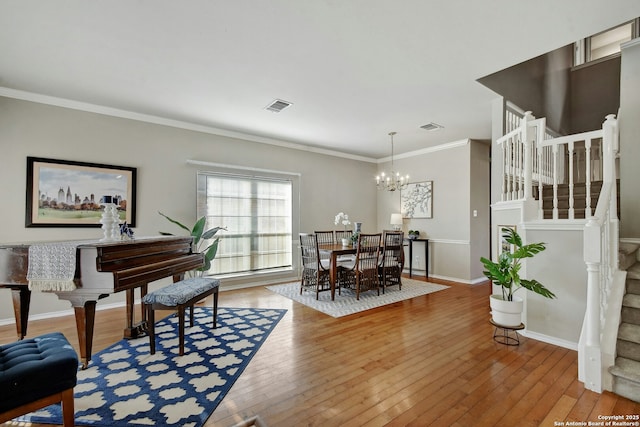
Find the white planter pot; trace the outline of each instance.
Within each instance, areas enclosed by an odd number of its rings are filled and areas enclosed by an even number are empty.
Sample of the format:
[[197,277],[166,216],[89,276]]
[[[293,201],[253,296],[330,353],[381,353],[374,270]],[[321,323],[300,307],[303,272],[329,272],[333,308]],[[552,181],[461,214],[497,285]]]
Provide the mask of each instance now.
[[494,294],[490,296],[490,303],[492,318],[495,323],[504,326],[519,326],[522,322],[523,300],[520,298],[514,296],[512,301],[507,301],[503,300],[502,295]]
[[342,247],[343,246],[345,247],[350,246],[350,239],[348,238],[343,238],[341,239],[342,243]]

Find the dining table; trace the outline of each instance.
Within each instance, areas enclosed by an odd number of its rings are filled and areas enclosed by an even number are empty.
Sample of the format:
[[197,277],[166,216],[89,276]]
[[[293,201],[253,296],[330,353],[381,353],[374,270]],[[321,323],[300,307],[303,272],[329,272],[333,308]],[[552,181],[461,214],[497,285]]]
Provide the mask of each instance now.
[[334,243],[330,244],[319,244],[318,246],[319,252],[331,255],[330,256],[330,282],[331,300],[335,300],[335,292],[337,280],[337,271],[338,257],[342,255],[357,254],[357,247],[352,245],[350,246],[344,246],[340,243]]

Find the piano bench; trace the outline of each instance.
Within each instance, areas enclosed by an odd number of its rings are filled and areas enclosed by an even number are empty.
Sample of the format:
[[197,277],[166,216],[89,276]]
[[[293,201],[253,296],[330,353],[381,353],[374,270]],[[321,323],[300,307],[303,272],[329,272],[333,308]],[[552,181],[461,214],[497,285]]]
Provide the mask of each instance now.
[[218,301],[219,280],[208,277],[195,277],[179,281],[147,294],[143,297],[142,302],[146,307],[149,326],[148,334],[150,341],[150,353],[155,355],[155,321],[154,310],[177,310],[179,322],[179,356],[184,355],[184,336],[185,308],[190,307],[190,327],[193,327],[193,307],[195,303],[208,296],[213,294],[213,328],[216,328],[216,324]]
[[65,427],[72,427],[74,423],[74,400],[73,389],[76,385],[79,362],[76,352],[62,333],[56,332],[18,341],[0,346],[0,424],[18,417],[59,402],[62,402],[62,411],[63,423]]

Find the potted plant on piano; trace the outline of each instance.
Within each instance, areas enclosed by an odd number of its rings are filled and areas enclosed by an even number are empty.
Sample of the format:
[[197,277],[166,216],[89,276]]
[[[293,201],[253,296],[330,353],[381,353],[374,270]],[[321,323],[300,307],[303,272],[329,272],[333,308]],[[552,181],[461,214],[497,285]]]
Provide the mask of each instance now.
[[[172,223],[185,230],[193,237],[193,247],[196,252],[200,252],[204,254],[204,266],[196,270],[193,275],[201,275],[210,269],[212,263],[216,256],[219,244],[220,237],[216,237],[211,243],[207,245],[207,241],[214,238],[218,231],[227,229],[222,227],[215,227],[205,230],[206,222],[206,217],[202,217],[198,219],[192,228],[190,228],[160,212],[158,213]],[[161,235],[173,235],[172,233],[164,232],[160,232]]]
[[493,284],[501,288],[501,294],[490,295],[490,303],[493,322],[505,326],[519,326],[521,322],[521,314],[523,310],[523,300],[513,295],[518,289],[525,288],[547,298],[556,298],[555,294],[535,279],[525,279],[520,277],[521,259],[530,258],[546,249],[545,243],[533,243],[525,245],[517,232],[513,228],[504,227],[501,231],[504,245],[496,263],[484,257],[480,259],[486,270],[482,272]]

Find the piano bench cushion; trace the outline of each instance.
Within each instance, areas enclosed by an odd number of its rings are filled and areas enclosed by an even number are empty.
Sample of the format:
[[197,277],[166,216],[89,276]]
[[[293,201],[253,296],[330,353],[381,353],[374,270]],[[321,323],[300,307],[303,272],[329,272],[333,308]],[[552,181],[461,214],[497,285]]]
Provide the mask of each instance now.
[[76,352],[62,333],[56,332],[29,339],[23,340],[0,346],[0,413],[60,392],[72,388],[76,385],[79,362]]
[[143,303],[148,305],[159,304],[169,307],[174,307],[182,305],[195,298],[207,293],[209,295],[213,289],[219,288],[220,280],[208,277],[196,277],[182,280],[149,293],[143,297]]

